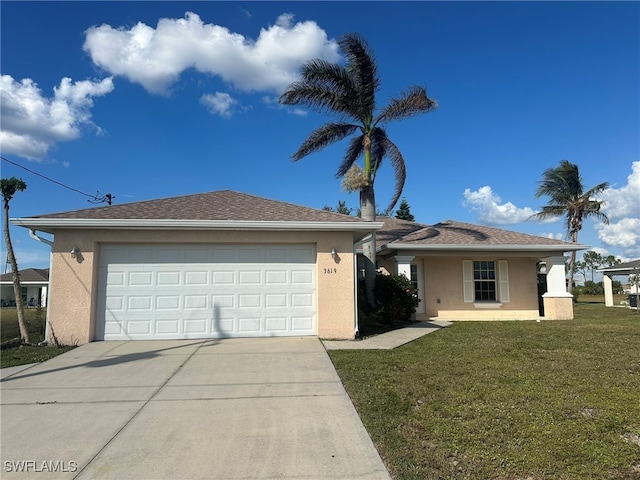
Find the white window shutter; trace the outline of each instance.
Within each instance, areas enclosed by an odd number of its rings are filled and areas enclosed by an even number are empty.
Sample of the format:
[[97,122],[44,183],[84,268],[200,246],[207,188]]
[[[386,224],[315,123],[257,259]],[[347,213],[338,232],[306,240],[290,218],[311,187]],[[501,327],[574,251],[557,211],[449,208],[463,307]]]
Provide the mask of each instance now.
[[500,302],[504,303],[508,303],[510,300],[509,289],[508,266],[508,262],[505,260],[498,261],[499,288]]
[[470,260],[463,260],[463,294],[465,303],[472,303],[474,300],[474,290],[473,267],[473,262]]

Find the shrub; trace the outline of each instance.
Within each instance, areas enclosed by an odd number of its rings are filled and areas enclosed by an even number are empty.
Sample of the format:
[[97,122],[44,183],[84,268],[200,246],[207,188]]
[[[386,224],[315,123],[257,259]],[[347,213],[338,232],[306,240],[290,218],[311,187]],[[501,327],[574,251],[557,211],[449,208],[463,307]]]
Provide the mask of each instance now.
[[408,322],[414,314],[419,303],[418,293],[417,289],[404,275],[398,274],[386,275],[382,274],[378,274],[376,278],[375,293],[378,306],[378,318],[381,323],[390,324],[401,322]]
[[592,281],[586,281],[580,290],[580,294],[585,295],[604,295],[604,290],[602,282],[596,283]]

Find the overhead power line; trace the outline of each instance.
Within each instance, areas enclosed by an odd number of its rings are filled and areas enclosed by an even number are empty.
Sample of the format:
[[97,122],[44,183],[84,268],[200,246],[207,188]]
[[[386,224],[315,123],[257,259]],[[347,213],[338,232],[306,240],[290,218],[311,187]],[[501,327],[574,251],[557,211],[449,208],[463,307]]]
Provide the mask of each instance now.
[[109,193],[101,196],[99,191],[94,195],[86,193],[74,188],[52,179],[44,175],[34,171],[26,167],[8,159],[2,156],[0,156],[1,159],[13,165],[23,169],[31,173],[47,180],[58,185],[75,192],[81,194],[90,198],[89,202],[94,203],[103,203],[105,202],[111,205],[114,198],[117,198]]

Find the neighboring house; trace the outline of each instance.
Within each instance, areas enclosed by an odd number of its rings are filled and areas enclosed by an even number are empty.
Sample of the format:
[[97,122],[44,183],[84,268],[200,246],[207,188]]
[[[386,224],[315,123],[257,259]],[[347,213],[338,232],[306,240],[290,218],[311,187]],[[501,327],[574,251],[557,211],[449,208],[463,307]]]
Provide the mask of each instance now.
[[[49,308],[50,333],[61,343],[86,343],[94,340],[173,339],[317,335],[322,338],[353,339],[357,331],[356,244],[377,229],[381,266],[415,277],[423,298],[419,318],[435,317],[453,319],[489,318],[514,319],[537,318],[536,260],[547,258],[549,291],[544,295],[547,318],[572,318],[572,299],[565,289],[563,252],[584,247],[539,237],[463,224],[441,224],[431,227],[398,220],[367,222],[355,217],[295,205],[226,190],[214,192],[15,219],[13,224],[30,229],[36,238],[41,231],[53,235],[51,294]],[[491,277],[480,283],[473,279],[474,274]]]
[[[39,306],[46,307],[47,297],[47,291],[49,284],[49,269],[36,269],[31,268],[19,271],[22,292],[22,297],[25,307],[34,307]],[[0,274],[0,306],[5,307],[10,306],[14,307],[16,306],[13,284],[13,273]]]
[[[602,268],[597,271],[603,273],[603,282],[605,293],[605,306],[614,306],[612,282],[614,276],[640,275],[640,259],[631,261],[608,267]],[[638,294],[637,285],[631,284],[628,293],[631,294]]]

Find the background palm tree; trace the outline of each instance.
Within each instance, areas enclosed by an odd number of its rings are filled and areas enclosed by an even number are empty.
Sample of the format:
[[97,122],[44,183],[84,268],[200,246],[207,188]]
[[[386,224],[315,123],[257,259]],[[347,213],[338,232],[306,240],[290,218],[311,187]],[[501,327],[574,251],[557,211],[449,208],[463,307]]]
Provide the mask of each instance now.
[[24,305],[22,297],[21,287],[17,262],[12,245],[9,228],[9,203],[17,191],[24,191],[26,188],[26,183],[21,179],[14,177],[8,178],[2,178],[0,181],[0,188],[3,199],[4,215],[4,237],[7,250],[8,260],[11,266],[13,275],[13,285],[20,333],[23,343],[30,343],[29,335],[24,315]]
[[[395,172],[395,190],[389,205],[389,211],[394,207],[401,195],[406,177],[405,161],[398,147],[388,138],[384,125],[388,122],[435,110],[438,102],[429,98],[425,88],[415,85],[390,100],[384,108],[376,113],[376,94],[381,86],[375,59],[365,40],[357,33],[348,33],[337,41],[346,60],[345,66],[318,59],[310,61],[301,68],[301,79],[289,85],[279,99],[282,104],[306,106],[319,112],[337,115],[340,121],[327,123],[312,131],[292,157],[295,161],[354,134],[336,173],[336,178],[345,177],[343,184],[349,191],[359,191],[361,216],[365,220],[374,221],[376,216],[374,185],[376,174],[383,160],[388,157]],[[375,308],[374,290],[376,271],[375,233],[363,242],[363,252],[365,259],[365,281],[368,301]],[[363,157],[363,168],[358,167],[356,161]]]
[[[548,169],[543,172],[542,180],[535,194],[538,198],[542,196],[547,196],[551,199],[548,204],[540,211],[531,218],[544,219],[557,216],[565,216],[567,237],[574,243],[578,243],[578,233],[582,228],[584,219],[593,216],[608,225],[609,219],[601,210],[604,201],[599,201],[595,198],[610,186],[608,182],[601,183],[585,191],[582,178],[579,172],[578,166],[566,160],[562,160],[558,167]],[[571,294],[573,290],[573,277],[575,272],[576,252],[572,250],[569,263],[569,278],[568,290]]]

